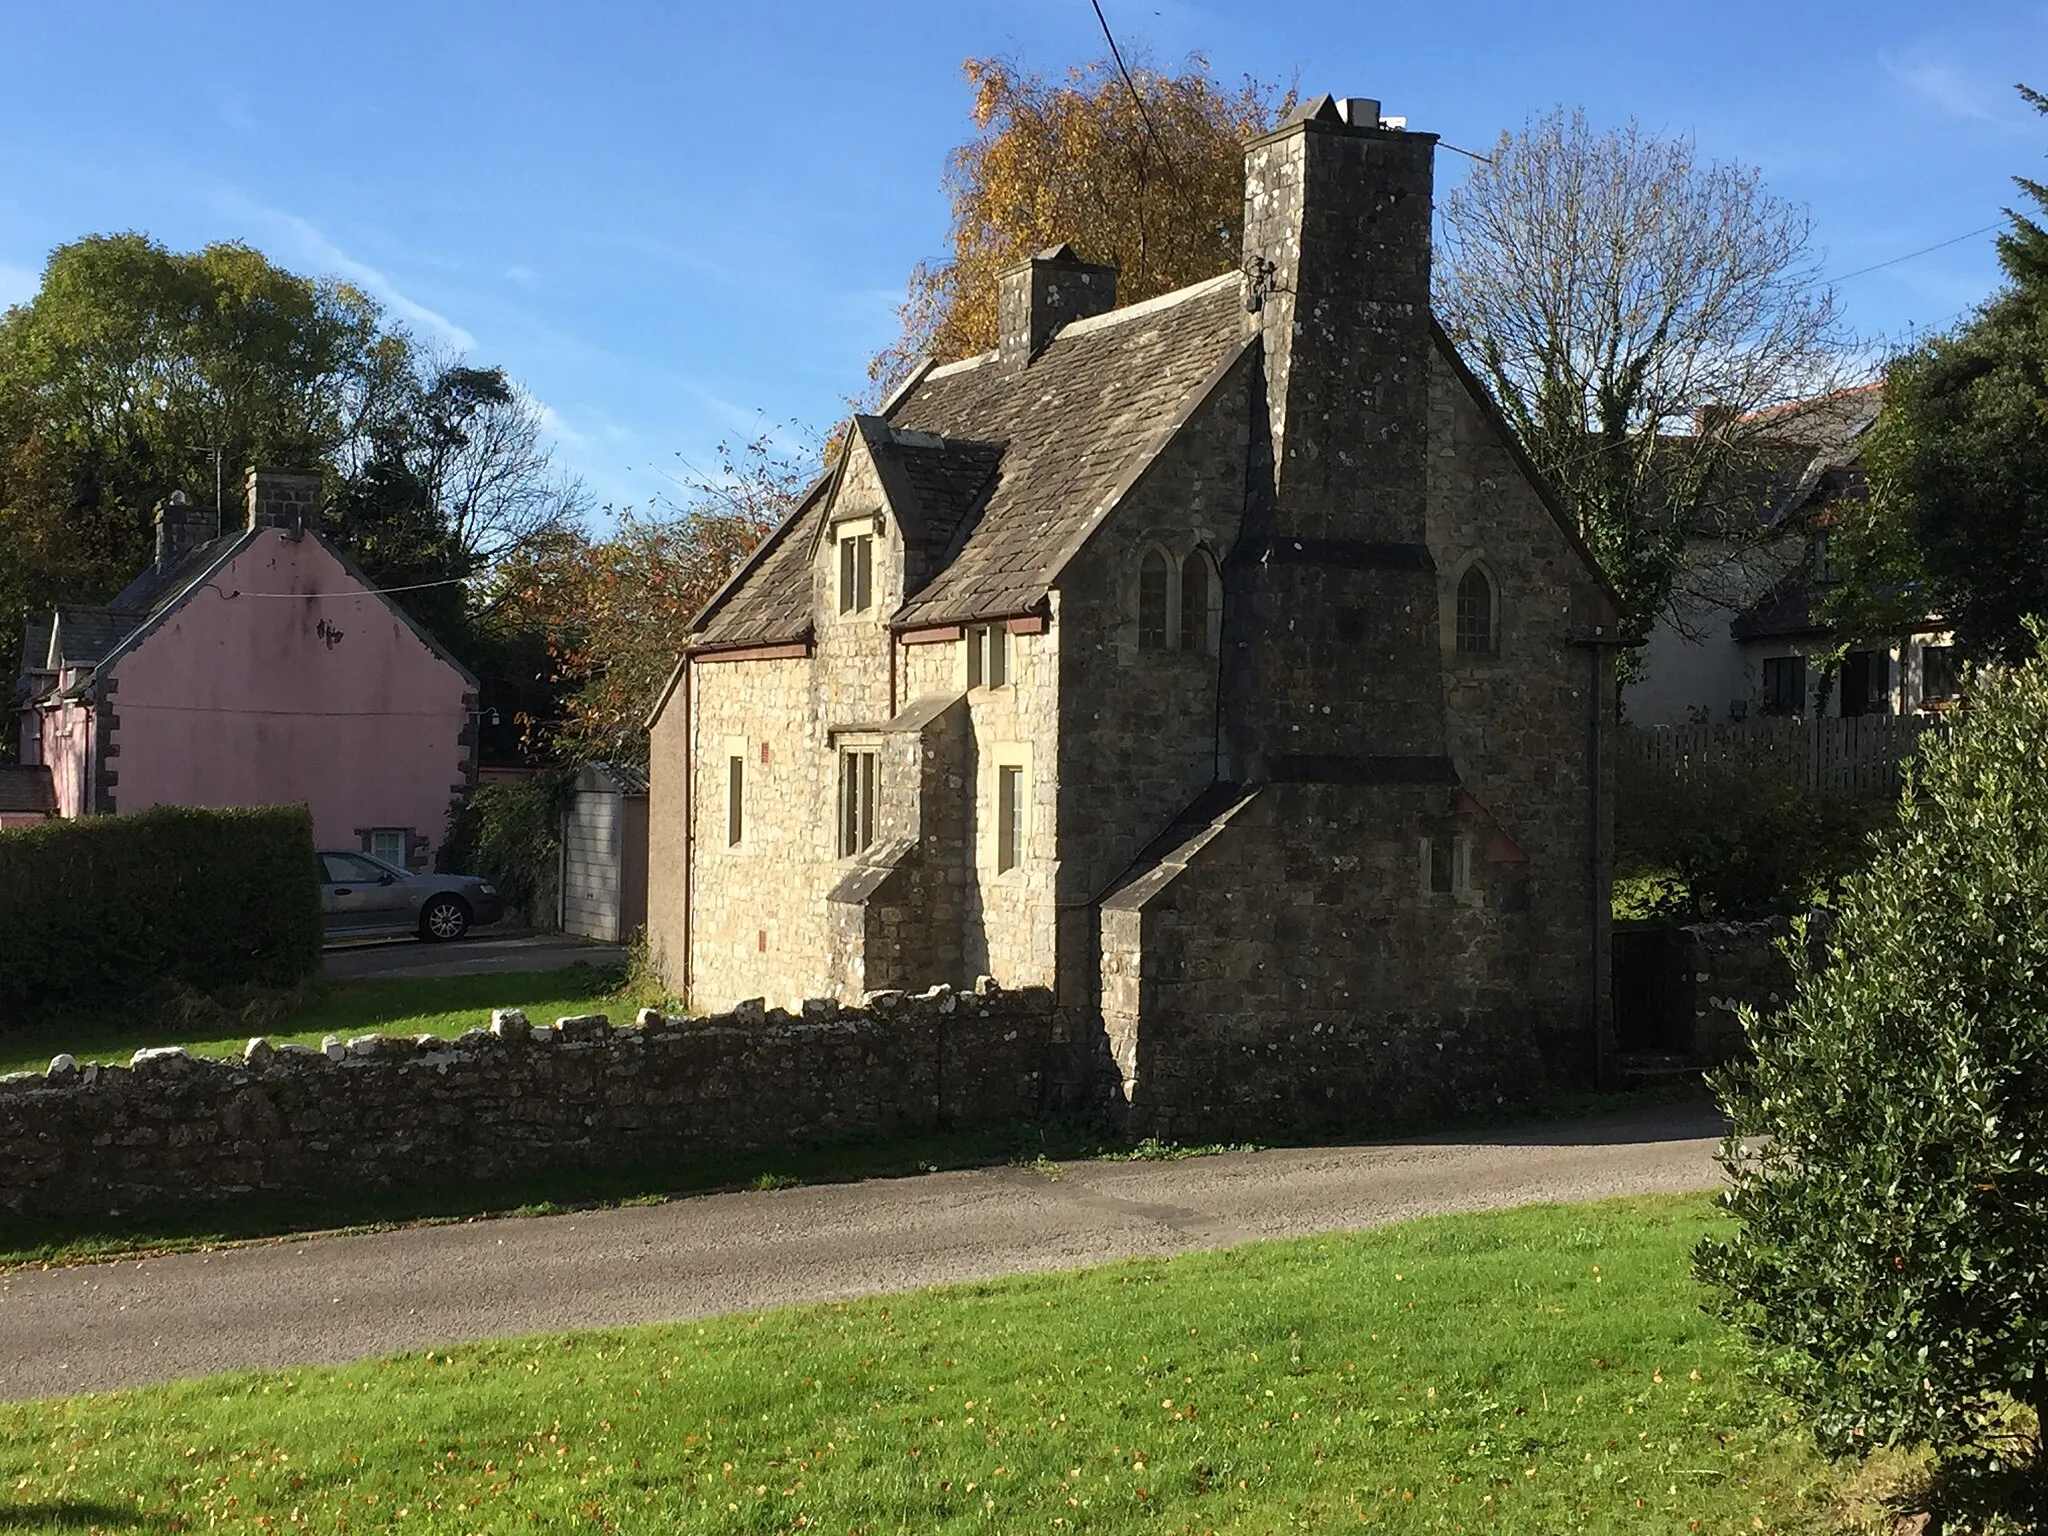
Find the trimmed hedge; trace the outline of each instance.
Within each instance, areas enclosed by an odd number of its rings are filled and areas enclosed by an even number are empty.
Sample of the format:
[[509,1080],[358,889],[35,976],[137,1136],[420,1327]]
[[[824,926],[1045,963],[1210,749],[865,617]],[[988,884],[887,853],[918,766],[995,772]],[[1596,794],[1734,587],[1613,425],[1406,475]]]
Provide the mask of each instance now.
[[0,831],[0,1028],[44,1015],[161,999],[180,989],[202,992],[238,985],[292,986],[318,973],[322,938],[318,867],[310,817],[303,808],[209,809],[162,806],[134,814],[92,817]]

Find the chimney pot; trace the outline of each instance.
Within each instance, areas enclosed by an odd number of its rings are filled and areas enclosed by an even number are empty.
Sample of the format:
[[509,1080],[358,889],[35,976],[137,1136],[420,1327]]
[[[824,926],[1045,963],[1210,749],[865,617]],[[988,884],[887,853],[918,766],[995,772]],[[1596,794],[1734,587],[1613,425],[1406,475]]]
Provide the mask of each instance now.
[[1381,101],[1369,98],[1345,98],[1338,102],[1339,115],[1349,126],[1378,129],[1381,125]]
[[1047,345],[1062,326],[1115,308],[1117,267],[1085,262],[1065,243],[1041,251],[998,275],[998,354],[1004,367],[1022,368]]
[[309,528],[318,529],[322,477],[319,471],[249,467],[246,474],[248,527],[255,529],[271,527],[280,528],[295,537]]

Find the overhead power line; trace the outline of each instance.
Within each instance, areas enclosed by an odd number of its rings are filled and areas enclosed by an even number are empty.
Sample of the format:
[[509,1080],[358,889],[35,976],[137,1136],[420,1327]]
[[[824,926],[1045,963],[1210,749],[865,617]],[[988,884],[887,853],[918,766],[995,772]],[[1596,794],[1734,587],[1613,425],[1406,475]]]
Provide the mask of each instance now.
[[1151,118],[1146,104],[1122,56],[1099,0],[1089,0],[1115,63],[1131,95],[1147,133],[1162,161],[1167,163],[1168,157]]
[[2001,227],[1997,222],[1920,249],[1835,277],[1831,281],[1842,282],[1893,266],[1991,232]]

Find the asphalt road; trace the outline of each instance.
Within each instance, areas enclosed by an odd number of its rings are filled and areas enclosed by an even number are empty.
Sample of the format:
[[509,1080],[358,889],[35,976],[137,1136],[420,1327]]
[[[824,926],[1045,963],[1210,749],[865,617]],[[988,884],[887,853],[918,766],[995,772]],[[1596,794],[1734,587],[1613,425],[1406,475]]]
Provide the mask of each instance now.
[[112,1264],[0,1273],[0,1398],[25,1398],[128,1386],[237,1368],[323,1363],[540,1331],[647,1323],[1193,1250],[1330,1230],[1359,1229],[1426,1214],[1712,1187],[1721,1120],[1702,1102],[1473,1136],[1355,1147],[1276,1150],[1165,1162],[1063,1164],[1056,1179],[1026,1166],[686,1199],[658,1206],[317,1238]]
[[553,970],[583,961],[601,965],[623,959],[623,948],[557,934],[499,933],[488,929],[452,943],[430,943],[411,937],[351,942],[326,949],[322,969],[330,980],[388,976],[426,977]]

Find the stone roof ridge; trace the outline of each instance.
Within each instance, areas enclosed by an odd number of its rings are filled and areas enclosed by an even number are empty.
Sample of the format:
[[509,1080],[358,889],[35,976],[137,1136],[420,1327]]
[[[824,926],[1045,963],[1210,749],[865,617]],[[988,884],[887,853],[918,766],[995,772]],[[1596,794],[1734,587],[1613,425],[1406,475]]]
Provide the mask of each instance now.
[[1145,300],[1070,322],[1058,331],[1055,341],[1088,334],[1158,314],[1203,297],[1225,287],[1242,284],[1242,274],[1234,269],[1206,280]]
[[948,377],[971,370],[996,359],[999,353],[992,349],[985,352],[931,367],[920,382]]

